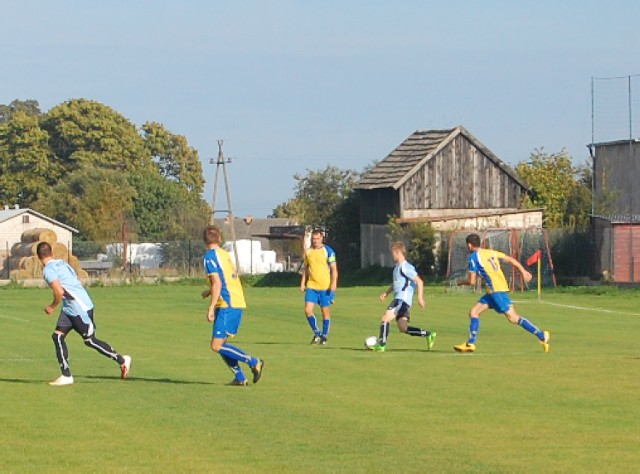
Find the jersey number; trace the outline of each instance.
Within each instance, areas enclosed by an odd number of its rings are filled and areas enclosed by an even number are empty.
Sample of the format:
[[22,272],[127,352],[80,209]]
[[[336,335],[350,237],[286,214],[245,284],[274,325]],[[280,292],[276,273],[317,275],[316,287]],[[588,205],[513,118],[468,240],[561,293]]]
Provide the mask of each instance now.
[[491,256],[493,257],[489,257],[488,262],[491,266],[494,271],[497,272],[501,269],[500,268],[498,260],[495,256]]

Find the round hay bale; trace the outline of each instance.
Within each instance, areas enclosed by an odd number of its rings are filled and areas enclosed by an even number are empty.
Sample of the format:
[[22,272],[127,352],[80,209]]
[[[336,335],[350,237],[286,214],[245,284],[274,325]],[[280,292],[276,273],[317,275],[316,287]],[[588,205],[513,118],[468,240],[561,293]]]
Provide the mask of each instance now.
[[27,271],[31,272],[35,277],[38,273],[42,274],[42,265],[37,257],[33,256],[23,257],[20,268]]
[[88,273],[84,270],[80,268],[76,269],[75,268],[78,278],[84,279],[89,278],[89,277]]
[[43,228],[35,228],[33,229],[29,229],[22,233],[21,240],[24,243],[31,243],[41,241],[45,241],[53,244],[57,242],[57,235],[54,230]]
[[52,243],[53,257],[55,259],[62,259],[66,261],[68,260],[69,256],[69,254],[67,246],[61,243],[54,243],[53,245]]
[[12,254],[16,257],[22,257],[34,255],[36,254],[37,244],[33,243],[21,243],[15,245],[12,250]]

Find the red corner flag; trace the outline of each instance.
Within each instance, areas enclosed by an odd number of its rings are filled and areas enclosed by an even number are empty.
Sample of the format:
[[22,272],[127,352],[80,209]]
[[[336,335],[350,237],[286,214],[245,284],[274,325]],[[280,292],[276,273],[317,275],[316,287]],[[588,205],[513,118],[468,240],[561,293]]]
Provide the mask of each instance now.
[[533,253],[526,261],[526,264],[529,266],[533,265],[541,259],[542,255],[542,253],[540,249],[539,249]]

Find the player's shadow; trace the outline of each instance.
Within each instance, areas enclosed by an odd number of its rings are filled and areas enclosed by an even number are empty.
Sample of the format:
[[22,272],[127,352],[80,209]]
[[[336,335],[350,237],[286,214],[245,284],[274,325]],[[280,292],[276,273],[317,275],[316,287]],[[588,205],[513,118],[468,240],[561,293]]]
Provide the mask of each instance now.
[[0,383],[5,383],[26,384],[44,384],[48,383],[44,380],[40,379],[24,379],[4,378],[0,378]]
[[287,342],[267,341],[261,341],[259,342],[253,342],[250,344],[263,345],[299,345],[299,343],[293,342]]
[[[374,351],[356,347],[347,347],[331,346],[327,346],[319,349],[320,350],[339,350],[346,351],[361,352],[365,353],[374,352]],[[399,352],[422,353],[427,353],[429,352],[434,353],[439,351],[433,350],[422,349],[416,348],[417,349],[405,348],[401,348],[395,349],[395,348],[389,351],[392,352]]]
[[[126,383],[135,383],[140,382],[151,383],[168,384],[191,385],[216,385],[215,383],[206,381],[182,380],[168,378],[164,377],[160,378],[131,376],[127,378]],[[84,376],[73,376],[78,379],[99,380],[121,380],[121,377],[115,376],[105,376],[88,375]]]

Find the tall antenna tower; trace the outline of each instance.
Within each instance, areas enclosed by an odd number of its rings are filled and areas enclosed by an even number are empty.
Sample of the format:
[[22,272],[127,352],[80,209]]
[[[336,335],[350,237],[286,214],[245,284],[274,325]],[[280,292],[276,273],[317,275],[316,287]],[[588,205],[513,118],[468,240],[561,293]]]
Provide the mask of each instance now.
[[[212,211],[209,222],[212,226],[215,222],[215,213],[226,213],[230,224],[233,249],[235,259],[236,273],[240,274],[240,264],[237,247],[236,238],[234,218],[232,208],[230,193],[230,188],[227,175],[226,164],[231,163],[231,159],[225,159],[223,151],[223,139],[218,139],[217,144],[219,149],[217,159],[211,158],[209,164],[215,164],[216,168],[214,182],[212,202]],[[217,200],[218,182],[221,167],[226,197],[227,209],[217,209]]]

